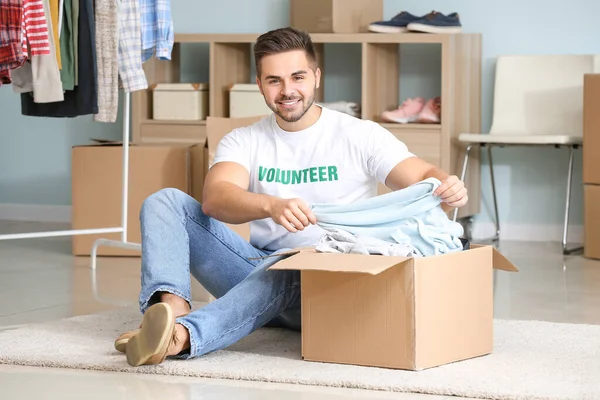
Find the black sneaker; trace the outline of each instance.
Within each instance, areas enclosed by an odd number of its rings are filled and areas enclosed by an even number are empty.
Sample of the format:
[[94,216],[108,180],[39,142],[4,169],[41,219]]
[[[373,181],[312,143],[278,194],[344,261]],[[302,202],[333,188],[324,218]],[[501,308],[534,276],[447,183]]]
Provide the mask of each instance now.
[[452,13],[447,16],[436,11],[433,11],[420,19],[412,22],[407,25],[407,30],[414,32],[418,32],[438,34],[453,34],[462,32],[462,27],[458,13]]
[[403,11],[387,21],[382,21],[374,22],[369,25],[369,31],[373,32],[384,33],[404,33],[408,31],[407,26],[409,23],[420,20],[425,17],[418,17],[411,14],[405,11]]

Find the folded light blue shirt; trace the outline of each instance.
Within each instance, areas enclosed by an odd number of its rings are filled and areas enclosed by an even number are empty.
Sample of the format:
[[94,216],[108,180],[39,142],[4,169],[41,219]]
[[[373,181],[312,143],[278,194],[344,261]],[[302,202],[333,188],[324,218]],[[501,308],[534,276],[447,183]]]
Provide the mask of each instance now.
[[439,255],[462,250],[463,246],[460,238],[464,233],[462,225],[451,220],[441,208],[441,198],[432,194],[442,183],[434,178],[429,178],[404,189],[347,204],[328,204],[322,203],[312,204],[311,208],[317,220],[317,224],[326,230],[339,229],[346,231],[358,236],[377,238],[385,241],[412,246],[423,256]]

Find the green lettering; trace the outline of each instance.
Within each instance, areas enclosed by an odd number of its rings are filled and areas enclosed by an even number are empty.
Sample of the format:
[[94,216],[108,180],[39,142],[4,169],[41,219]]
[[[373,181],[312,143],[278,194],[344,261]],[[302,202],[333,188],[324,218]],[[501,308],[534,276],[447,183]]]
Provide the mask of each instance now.
[[325,166],[313,167],[300,170],[283,170],[279,168],[267,168],[259,165],[258,180],[262,182],[263,181],[280,183],[284,185],[294,184],[299,184],[311,182],[338,181],[339,179],[338,170],[336,166]]
[[259,181],[263,181],[267,173],[267,169],[261,166],[259,168]]
[[276,175],[275,182],[277,183],[281,183],[280,176],[281,171],[278,167],[276,170]]
[[291,177],[291,172],[293,171],[287,170],[283,171],[282,172],[282,177],[281,177],[283,185],[287,185],[290,183]]
[[338,179],[337,167],[335,166],[330,166],[328,167],[329,181],[333,181],[333,180],[337,181]]
[[302,183],[302,170],[295,170],[290,172],[292,172],[292,184],[298,184]]
[[327,181],[327,177],[326,173],[327,171],[327,167],[323,166],[319,167],[318,166],[319,174],[319,181]]

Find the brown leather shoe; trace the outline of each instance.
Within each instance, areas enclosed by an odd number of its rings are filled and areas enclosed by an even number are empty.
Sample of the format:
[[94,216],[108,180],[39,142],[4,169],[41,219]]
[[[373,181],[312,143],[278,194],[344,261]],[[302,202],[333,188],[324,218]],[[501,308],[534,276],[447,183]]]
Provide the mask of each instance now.
[[165,358],[170,344],[174,341],[175,331],[175,317],[171,307],[166,303],[156,303],[147,310],[144,315],[139,333],[131,337],[128,341],[126,347],[126,355],[128,364],[132,366],[161,364]]

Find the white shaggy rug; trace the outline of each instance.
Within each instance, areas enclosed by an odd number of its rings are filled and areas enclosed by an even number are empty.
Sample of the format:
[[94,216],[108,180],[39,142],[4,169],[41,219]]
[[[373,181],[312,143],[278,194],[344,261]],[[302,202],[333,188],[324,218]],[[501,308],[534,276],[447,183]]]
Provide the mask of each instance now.
[[105,313],[78,317],[0,332],[0,363],[22,365],[204,377],[303,384],[458,396],[493,399],[600,399],[600,326],[552,323],[531,321],[495,321],[495,350],[491,355],[417,372],[308,362],[301,360],[299,333],[276,329],[262,329],[227,349],[192,360],[169,360],[158,366],[130,367],[122,354],[113,350],[113,341],[120,332],[138,327],[141,318],[136,308],[125,308]]

